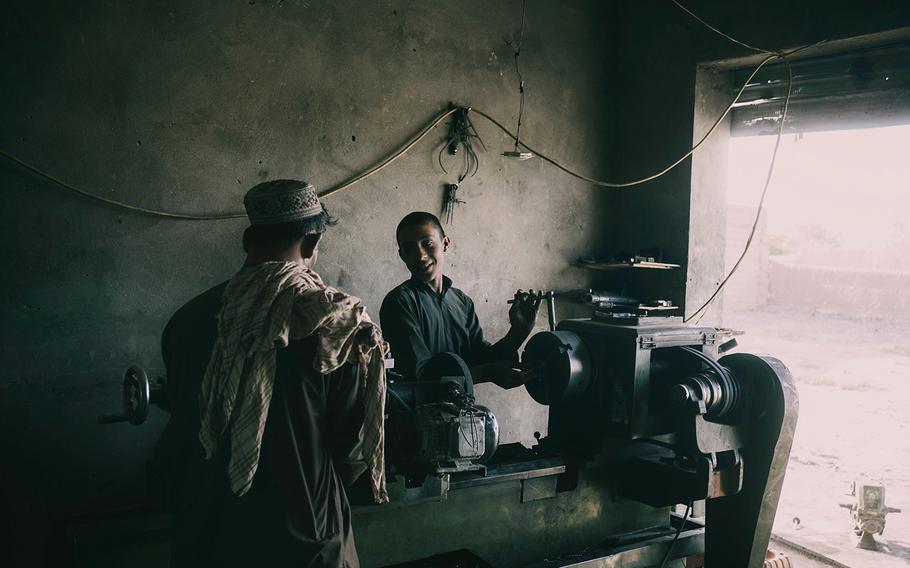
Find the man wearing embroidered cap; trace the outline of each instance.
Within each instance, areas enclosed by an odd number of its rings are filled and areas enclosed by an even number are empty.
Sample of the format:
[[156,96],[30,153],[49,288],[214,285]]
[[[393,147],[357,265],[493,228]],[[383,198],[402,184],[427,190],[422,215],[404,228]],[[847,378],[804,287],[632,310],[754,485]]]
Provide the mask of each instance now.
[[255,185],[243,199],[250,223],[242,238],[247,260],[235,277],[191,300],[172,317],[161,340],[173,415],[155,452],[168,483],[168,496],[174,517],[172,566],[226,566],[240,565],[354,567],[359,564],[351,529],[351,512],[343,489],[367,469],[375,501],[386,501],[383,457],[384,355],[388,348],[358,299],[325,285],[313,268],[323,232],[333,223],[312,185],[297,180],[278,180]]

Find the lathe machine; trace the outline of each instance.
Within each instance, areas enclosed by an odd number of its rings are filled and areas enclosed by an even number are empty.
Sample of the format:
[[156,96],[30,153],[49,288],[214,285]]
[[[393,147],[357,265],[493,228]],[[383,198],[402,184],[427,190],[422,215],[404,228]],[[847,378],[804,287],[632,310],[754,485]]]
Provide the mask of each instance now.
[[[548,430],[531,449],[516,443],[499,445],[497,417],[474,399],[474,383],[466,364],[453,354],[438,355],[420,382],[398,381],[390,371],[386,448],[390,503],[377,506],[351,492],[358,549],[363,566],[522,566],[649,567],[687,557],[690,565],[712,568],[753,568],[762,566],[785,472],[798,412],[797,392],[787,367],[773,357],[743,353],[728,354],[727,336],[716,328],[683,324],[666,301],[649,304],[587,292],[582,298],[595,309],[593,317],[555,322],[554,293],[547,294],[550,329],[530,337],[520,358],[529,396],[549,407]],[[167,383],[163,378],[152,384],[135,366],[124,380],[124,415],[102,417],[102,421],[141,423]],[[677,503],[700,513],[694,517],[672,513]]]

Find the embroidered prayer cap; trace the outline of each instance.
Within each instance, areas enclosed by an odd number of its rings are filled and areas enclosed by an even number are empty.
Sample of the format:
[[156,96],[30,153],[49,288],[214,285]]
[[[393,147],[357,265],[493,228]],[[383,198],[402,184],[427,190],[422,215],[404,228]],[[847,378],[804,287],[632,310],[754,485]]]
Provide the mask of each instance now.
[[285,223],[318,215],[322,210],[322,206],[319,200],[314,186],[304,181],[294,180],[275,180],[257,184],[247,192],[244,198],[244,205],[251,225],[269,225]]

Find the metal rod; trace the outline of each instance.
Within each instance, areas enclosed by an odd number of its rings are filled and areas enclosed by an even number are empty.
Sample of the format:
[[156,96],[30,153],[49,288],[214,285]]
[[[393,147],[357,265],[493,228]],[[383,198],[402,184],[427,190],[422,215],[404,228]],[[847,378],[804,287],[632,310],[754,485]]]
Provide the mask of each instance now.
[[555,292],[551,290],[546,292],[546,298],[548,314],[548,322],[550,331],[556,331],[556,322],[555,299]]

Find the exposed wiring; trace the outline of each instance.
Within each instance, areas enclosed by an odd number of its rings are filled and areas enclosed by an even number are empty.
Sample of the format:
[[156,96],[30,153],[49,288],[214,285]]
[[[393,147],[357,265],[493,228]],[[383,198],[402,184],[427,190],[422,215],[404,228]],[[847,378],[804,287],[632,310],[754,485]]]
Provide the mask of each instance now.
[[698,323],[735,273],[750,249],[754,237],[762,214],[765,200],[773,173],[787,115],[792,92],[793,78],[792,67],[788,59],[784,58],[788,72],[788,80],[787,91],[779,121],[777,134],[765,181],[758,204],[754,221],[744,247],[736,262],[708,299],[694,312],[683,320],[685,324],[698,317],[694,323]]
[[[640,185],[653,180],[667,173],[692,155],[711,135],[725,118],[742,95],[746,87],[762,68],[773,59],[780,58],[787,62],[789,77],[787,95],[772,159],[755,222],[744,250],[734,267],[705,304],[684,321],[689,321],[699,313],[708,307],[738,267],[749,248],[757,226],[773,168],[792,89],[792,69],[786,57],[804,49],[820,45],[823,41],[787,52],[774,52],[755,47],[736,39],[712,26],[676,0],[671,1],[710,30],[737,44],[754,51],[768,54],[751,73],[733,99],[707,132],[689,151],[666,167],[656,173],[637,180],[621,183],[598,180],[575,172],[520,141],[520,132],[524,102],[524,85],[518,62],[525,28],[526,0],[523,0],[521,30],[514,56],[516,71],[519,79],[520,101],[517,131],[513,134],[493,117],[481,111],[474,109],[476,113],[485,118],[514,140],[516,150],[521,146],[567,174],[597,186],[611,188],[625,188]],[[140,207],[101,196],[78,188],[0,149],[0,156],[53,183],[59,187],[100,203],[141,214],[179,220],[226,220],[246,217],[242,212],[231,213],[196,215],[170,212]],[[400,148],[372,167],[334,187],[320,193],[320,197],[328,197],[361,181],[385,168],[410,150],[447,117],[458,111],[464,112],[471,109],[453,107],[439,114],[425,127]]]
[[662,560],[659,566],[661,568],[665,568],[670,555],[680,535],[683,530],[691,512],[693,506],[693,502],[688,502],[684,515],[679,525],[673,538],[669,544]]
[[[50,181],[61,188],[98,202],[130,211],[151,216],[180,220],[222,220],[243,218],[247,215],[241,212],[210,215],[197,215],[177,213],[140,207],[104,197],[78,188],[0,149],[0,156],[7,159],[33,173]],[[457,106],[439,114],[423,129],[395,152],[367,170],[334,187],[319,193],[320,197],[326,197],[347,188],[385,168],[408,151],[426,136],[440,123],[447,117],[459,110]]]
[[522,11],[521,24],[519,38],[514,54],[514,61],[516,73],[519,80],[519,90],[520,100],[516,134],[515,137],[515,151],[518,151],[525,98],[525,94],[523,77],[520,71],[519,64],[519,58],[523,42],[523,37],[525,29],[526,0],[522,0]]
[[422,130],[403,146],[398,150],[374,166],[364,172],[353,177],[339,185],[320,193],[319,197],[326,197],[345,189],[374,174],[386,167],[403,155],[430,133],[435,127],[449,116],[459,111],[459,107],[453,107],[441,113]]
[[466,107],[458,107],[456,112],[451,121],[449,135],[443,142],[437,155],[437,161],[444,173],[449,173],[442,160],[443,153],[447,152],[451,156],[457,155],[460,146],[463,150],[464,162],[464,171],[459,174],[457,183],[461,183],[469,175],[473,177],[479,169],[479,159],[473,147],[473,139],[477,139],[482,149],[486,150],[485,145],[476,130],[469,116],[470,109]]
[[571,170],[553,159],[541,153],[524,142],[518,142],[518,137],[489,115],[477,109],[473,109],[474,112],[487,119],[528,151],[566,173],[572,176],[597,186],[609,188],[627,188],[647,183],[664,175],[686,160],[710,137],[731,111],[734,105],[738,102],[746,88],[762,68],[771,61],[779,58],[785,60],[789,56],[818,45],[827,41],[823,40],[813,44],[797,48],[789,51],[777,53],[771,53],[758,64],[743,83],[735,96],[705,134],[690,150],[658,172],[640,179],[626,182],[610,182],[599,180],[583,175]]
[[[670,171],[692,155],[713,133],[725,118],[742,95],[746,87],[764,66],[773,59],[780,58],[785,59],[788,56],[823,42],[814,44],[778,54],[770,54],[758,64],[743,84],[733,99],[702,138],[686,153],[666,167],[656,173],[637,180],[619,183],[599,180],[577,173],[519,140],[518,136],[488,114],[476,109],[469,109],[491,122],[519,145],[560,170],[572,176],[597,186],[609,188],[626,188],[643,184],[658,178]],[[246,217],[242,212],[211,215],[196,215],[177,213],[145,208],[106,198],[78,188],[0,149],[0,156],[9,160],[64,189],[105,204],[142,214],[179,220],[224,220]],[[400,148],[369,169],[334,187],[319,193],[320,197],[328,197],[361,181],[385,168],[406,153],[431,132],[435,127],[449,116],[459,111],[461,107],[453,107],[442,112]],[[790,90],[788,85],[788,103]]]
[[33,173],[48,180],[62,188],[92,200],[141,214],[183,220],[224,220],[245,217],[244,213],[231,213],[220,215],[195,215],[175,213],[139,207],[104,197],[78,188],[52,175],[47,173],[32,165],[0,149],[0,156],[13,162]]
[[595,179],[573,171],[551,158],[541,153],[524,142],[518,142],[518,137],[489,115],[477,109],[472,110],[488,120],[530,152],[564,172],[572,176],[597,186],[609,188],[627,188],[647,183],[664,175],[676,167],[692,155],[713,133],[726,117],[742,95],[746,87],[760,70],[768,63],[781,56],[773,54],[765,58],[751,73],[733,99],[702,138],[689,150],[680,157],[658,172],[640,179],[626,182],[609,182]]
[[[695,312],[682,320],[685,324],[697,317],[695,324],[699,322],[730,279],[737,270],[750,248],[762,213],[765,199],[773,172],[792,93],[793,79],[793,72],[791,64],[787,57],[806,49],[817,46],[828,40],[822,40],[812,44],[786,52],[782,51],[772,51],[752,46],[729,35],[711,25],[683,5],[677,0],[670,0],[676,5],[708,29],[734,43],[760,53],[770,54],[783,60],[787,67],[788,75],[787,93],[784,102],[779,121],[778,130],[764,186],[759,201],[754,221],[742,252],[734,265],[707,300]],[[750,83],[752,77],[745,82]]]
[[737,39],[729,35],[709,24],[682,4],[677,0],[671,0],[674,4],[700,23],[708,29],[734,43],[756,52],[768,54],[776,54],[780,52],[755,47]]

